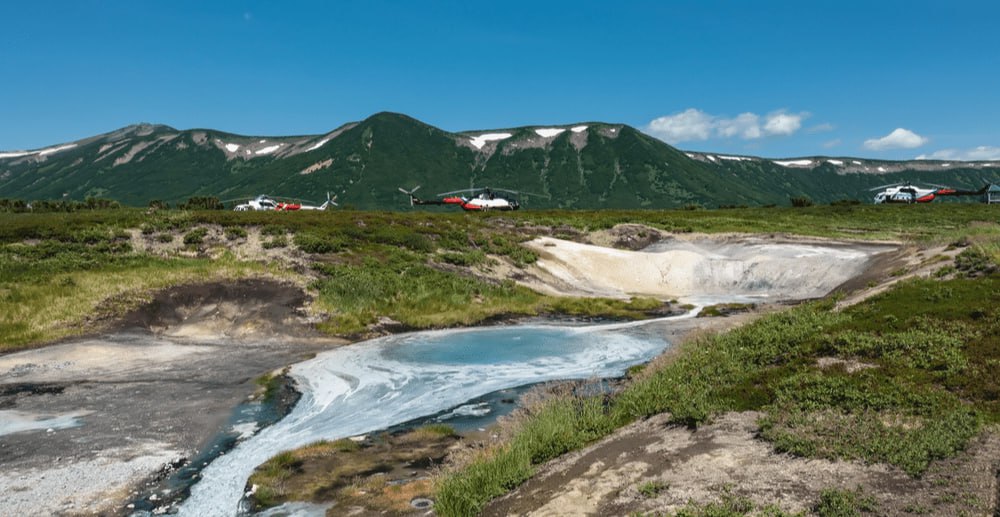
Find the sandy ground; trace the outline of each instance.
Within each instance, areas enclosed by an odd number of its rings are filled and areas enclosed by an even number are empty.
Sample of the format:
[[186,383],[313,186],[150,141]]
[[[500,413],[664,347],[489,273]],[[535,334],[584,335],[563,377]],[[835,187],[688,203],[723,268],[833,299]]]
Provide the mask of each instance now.
[[0,356],[0,419],[12,427],[14,421],[23,430],[0,435],[0,515],[105,514],[119,512],[140,483],[180,459],[189,458],[224,427],[233,408],[256,390],[254,378],[342,342],[310,337],[309,327],[299,321],[304,297],[297,287],[264,281],[244,281],[229,285],[189,286],[160,293],[151,305],[126,317],[120,329],[104,336],[74,340],[59,345]]

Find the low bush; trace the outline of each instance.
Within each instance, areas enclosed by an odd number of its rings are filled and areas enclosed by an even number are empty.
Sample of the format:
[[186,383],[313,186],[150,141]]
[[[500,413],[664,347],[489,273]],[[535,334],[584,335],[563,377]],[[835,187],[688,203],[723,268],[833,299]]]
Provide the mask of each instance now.
[[208,233],[207,229],[203,227],[199,227],[191,230],[184,235],[183,240],[184,245],[193,246],[202,244]]
[[240,239],[245,239],[248,235],[246,230],[244,228],[237,226],[230,226],[225,229],[225,236],[227,240],[232,241]]
[[262,243],[262,248],[267,249],[282,248],[287,247],[288,243],[287,239],[284,235],[280,235],[267,240]]

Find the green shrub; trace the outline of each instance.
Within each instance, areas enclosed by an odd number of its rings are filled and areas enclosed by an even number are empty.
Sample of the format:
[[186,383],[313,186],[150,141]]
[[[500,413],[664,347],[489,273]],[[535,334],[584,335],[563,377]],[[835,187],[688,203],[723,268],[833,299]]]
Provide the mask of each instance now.
[[441,260],[446,263],[454,265],[468,267],[480,264],[486,261],[486,254],[480,250],[473,250],[466,252],[447,252],[440,255]]
[[182,210],[223,210],[224,206],[217,196],[195,196],[189,198],[186,202],[179,204],[178,208]]
[[348,247],[347,243],[343,238],[332,236],[323,236],[306,232],[299,232],[295,234],[294,241],[298,248],[307,253],[319,254],[340,252],[344,250]]
[[955,268],[960,271],[971,277],[981,274],[987,274],[998,270],[998,265],[992,261],[989,256],[977,247],[968,247],[958,254],[955,258]]
[[813,202],[812,199],[806,196],[799,196],[797,197],[791,197],[790,202],[792,207],[801,208],[813,206]]
[[225,235],[226,239],[231,241],[241,239],[247,238],[247,233],[245,229],[241,227],[236,226],[232,226],[225,229]]
[[287,247],[288,243],[287,238],[283,235],[272,238],[262,243],[262,248],[267,249],[282,248]]
[[652,480],[643,483],[637,487],[639,493],[646,498],[653,498],[657,496],[662,492],[668,488],[667,484],[659,480]]
[[191,230],[184,235],[183,239],[183,243],[189,246],[193,246],[202,244],[204,239],[208,235],[208,231],[205,227],[200,227]]
[[819,517],[859,517],[864,513],[874,513],[878,511],[878,506],[873,496],[865,495],[859,487],[857,490],[826,489],[821,492],[820,499],[813,509]]
[[285,236],[288,232],[287,228],[283,226],[270,224],[263,227],[260,232],[262,236]]

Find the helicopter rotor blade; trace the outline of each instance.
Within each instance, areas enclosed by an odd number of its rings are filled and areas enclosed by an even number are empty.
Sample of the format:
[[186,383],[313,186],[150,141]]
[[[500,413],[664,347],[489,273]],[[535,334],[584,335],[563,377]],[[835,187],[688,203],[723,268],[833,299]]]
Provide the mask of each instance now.
[[439,196],[444,196],[456,194],[464,192],[475,192],[485,190],[488,188],[484,187],[482,188],[474,188],[462,189],[436,194],[434,195]]
[[549,195],[531,192],[506,189],[497,188],[492,190],[507,192],[520,195],[529,196],[533,196],[546,198],[550,198]]
[[867,190],[872,191],[888,188],[905,185],[909,184],[908,183],[900,182],[898,183],[888,184],[880,186],[874,187]]

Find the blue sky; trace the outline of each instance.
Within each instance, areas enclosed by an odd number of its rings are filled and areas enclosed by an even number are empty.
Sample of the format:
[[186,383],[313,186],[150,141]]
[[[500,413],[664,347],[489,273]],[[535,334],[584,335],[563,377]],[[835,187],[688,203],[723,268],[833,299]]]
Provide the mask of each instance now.
[[0,11],[0,150],[32,149],[89,136],[136,122],[164,123],[180,129],[203,127],[250,135],[314,134],[383,110],[402,112],[449,131],[599,121],[628,123],[684,149],[778,157],[822,154],[882,158],[1000,159],[1000,1],[694,1],[630,2],[544,1],[467,2],[369,1],[41,1],[4,3]]

